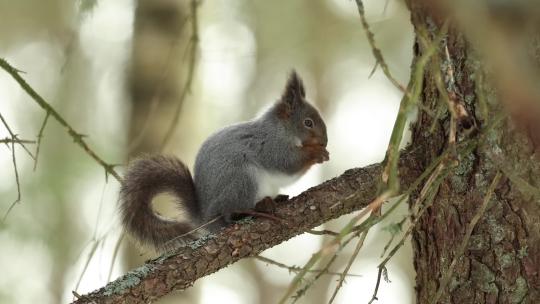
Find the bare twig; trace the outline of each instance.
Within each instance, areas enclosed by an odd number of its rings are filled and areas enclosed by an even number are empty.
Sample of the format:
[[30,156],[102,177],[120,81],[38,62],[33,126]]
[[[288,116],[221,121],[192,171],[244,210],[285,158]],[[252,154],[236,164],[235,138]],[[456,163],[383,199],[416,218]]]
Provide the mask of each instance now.
[[307,231],[307,233],[315,235],[324,235],[337,236],[339,233],[329,230],[323,229],[325,230],[311,230]]
[[11,129],[4,117],[0,114],[0,119],[2,122],[4,126],[10,135],[13,142],[11,143],[16,143],[20,145],[27,153],[33,160],[34,158],[34,156],[24,144],[25,142],[18,139],[18,137]]
[[12,160],[14,171],[17,188],[17,197],[11,204],[6,212],[3,217],[2,222],[6,222],[5,221],[8,215],[12,209],[16,204],[20,202],[21,198],[21,194],[19,176],[16,159],[15,152],[15,142],[17,141],[16,136],[11,130],[9,126],[2,115],[0,113],[0,119],[10,134],[11,136],[11,146]]
[[339,279],[338,284],[335,289],[329,301],[329,303],[333,303],[337,294],[339,290],[342,286],[350,268],[355,260],[359,252],[363,245],[368,232],[368,230],[366,230],[360,236],[354,251],[349,260],[344,270]]
[[164,246],[167,247],[173,247],[173,249],[175,245],[174,243],[178,241],[183,239],[185,237],[190,235],[194,235],[194,233],[200,231],[204,232],[204,228],[205,228],[214,223],[223,217],[223,215],[218,215],[212,219],[187,232],[186,232],[167,241]]
[[[341,244],[338,249],[335,253],[329,260],[326,264],[322,269],[323,271],[327,271],[337,258],[339,253],[354,239],[358,236],[360,232],[358,232],[344,240]],[[296,303],[307,291],[321,276],[322,278],[322,273],[318,273],[314,278],[307,280],[305,280],[306,282],[302,288],[299,288],[293,297],[293,303]]]
[[124,240],[125,234],[126,233],[122,232],[116,243],[115,248],[114,246],[113,254],[107,277],[107,283],[110,282],[110,281],[117,256],[118,256],[120,246],[123,240]]
[[91,245],[92,244],[85,263],[81,272],[79,276],[76,284],[73,290],[73,292],[77,290],[87,269],[88,269],[89,264],[98,246],[102,240],[100,239],[98,240],[94,239],[91,241]]
[[0,67],[10,74],[26,93],[41,107],[59,123],[67,129],[67,133],[73,138],[74,142],[78,145],[91,157],[104,168],[106,173],[111,175],[120,182],[122,180],[119,174],[114,169],[114,165],[107,163],[102,159],[91,149],[83,138],[83,135],[75,130],[46,100],[42,97],[20,76],[20,72],[5,60],[0,57]]
[[319,260],[324,256],[330,254],[331,249],[333,254],[338,250],[339,244],[335,242],[331,242],[331,246],[326,245],[324,248],[313,254],[309,261],[304,265],[293,279],[284,295],[282,297],[279,302],[281,304],[285,303],[291,295],[296,289],[302,280],[305,276],[317,262]]
[[[262,256],[258,255],[253,257],[262,262],[276,266],[280,268],[286,269],[290,272],[299,273],[302,269],[303,268],[296,266],[290,266]],[[326,269],[312,269],[314,270],[309,270],[309,272],[318,273],[329,275],[339,275],[339,276],[343,275],[342,273],[329,271]],[[360,275],[352,274],[346,274],[346,276],[356,277],[360,277]]]
[[375,43],[374,33],[370,30],[369,25],[366,19],[365,14],[364,8],[363,4],[361,0],[356,0],[356,2],[362,25],[366,34],[368,40],[372,49],[373,54],[377,61],[377,64],[381,66],[381,68],[386,76],[391,82],[394,86],[407,95],[409,94],[407,89],[394,78],[391,74],[389,68],[384,59],[382,53]]
[[[335,255],[341,247],[340,244],[343,238],[353,231],[355,224],[363,218],[367,213],[372,211],[377,208],[387,199],[388,192],[386,192],[381,195],[377,196],[366,208],[352,218],[344,227],[335,238],[323,246],[318,252],[314,253],[308,262],[302,267],[302,271],[297,274],[289,286],[283,297],[281,299],[279,303],[285,303],[291,294],[295,291],[302,280],[312,267],[321,259],[326,256]],[[348,199],[354,197],[354,194],[347,198]]]
[[98,209],[96,216],[92,238],[90,242],[92,246],[87,256],[85,264],[80,274],[77,282],[75,287],[74,287],[73,291],[77,290],[88,268],[89,264],[97,250],[98,245],[103,246],[105,240],[106,234],[98,239],[97,234],[101,212],[102,207],[103,203],[104,195],[107,184],[108,183],[104,183],[102,189],[100,201]]
[[9,144],[13,143],[24,144],[34,144],[37,142],[33,140],[16,139],[5,137],[7,138],[0,139],[0,144]]
[[437,292],[430,303],[434,304],[438,302],[452,275],[455,267],[459,259],[463,255],[468,244],[473,231],[476,225],[483,215],[500,180],[502,176],[501,172],[497,172],[490,185],[487,191],[482,204],[475,215],[471,220],[466,230],[463,240],[458,248],[455,253],[452,261],[440,282]]
[[400,222],[394,224],[392,224],[397,226],[396,232],[391,232],[391,236],[389,240],[385,246],[384,245],[383,251],[380,257],[382,258],[386,253],[388,249],[392,243],[395,238],[397,234],[397,232],[401,231],[402,227],[405,222],[407,218],[408,217],[404,217]]
[[50,115],[50,112],[47,111],[45,117],[41,126],[37,137],[38,139],[35,155],[35,160],[33,170],[35,171],[37,167],[39,151],[40,151],[41,142],[43,137],[44,130],[47,122]]

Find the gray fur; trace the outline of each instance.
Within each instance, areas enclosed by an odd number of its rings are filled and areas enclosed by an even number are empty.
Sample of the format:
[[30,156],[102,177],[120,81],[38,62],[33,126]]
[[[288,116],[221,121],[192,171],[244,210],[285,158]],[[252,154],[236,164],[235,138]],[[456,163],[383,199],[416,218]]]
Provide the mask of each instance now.
[[[217,230],[231,220],[231,213],[250,209],[255,206],[260,185],[256,173],[260,171],[292,175],[303,173],[311,163],[300,146],[307,143],[319,145],[325,147],[327,143],[326,127],[317,110],[305,100],[305,91],[301,80],[294,71],[290,77],[280,100],[259,118],[227,127],[211,135],[202,145],[196,158],[193,182],[187,169],[179,160],[157,156],[136,161],[127,172],[121,194],[124,224],[138,238],[159,248],[172,235],[182,235],[194,227],[212,220],[218,216],[223,215],[223,219],[211,226],[208,230]],[[152,197],[163,191],[168,191],[182,198],[180,205],[188,209],[193,223],[176,223],[167,221],[155,216],[149,207]],[[304,121],[307,117],[313,121],[313,128],[306,128]]]
[[202,220],[209,220],[218,214],[224,214],[228,221],[230,218],[230,212],[249,209],[254,207],[257,188],[255,177],[252,168],[256,167],[288,173],[300,170],[300,154],[295,147],[294,137],[286,133],[285,129],[269,115],[265,114],[260,119],[230,126],[210,136],[202,146],[197,156],[194,171],[194,177],[197,195],[203,203],[202,208]]
[[[225,220],[229,221],[231,212],[253,208],[256,204],[255,195],[259,186],[253,174],[252,167],[289,174],[295,174],[301,171],[304,165],[303,156],[297,145],[297,140],[302,141],[310,136],[309,132],[303,124],[304,118],[311,118],[315,125],[314,131],[324,147],[327,143],[326,127],[317,110],[304,99],[305,93],[302,82],[294,71],[290,77],[281,100],[260,117],[254,120],[230,126],[223,129],[210,136],[203,144],[197,156],[194,171],[194,177],[197,195],[202,203],[202,221],[207,221],[220,214],[225,215]],[[283,119],[279,117],[278,113],[285,104],[289,113],[289,119]]]

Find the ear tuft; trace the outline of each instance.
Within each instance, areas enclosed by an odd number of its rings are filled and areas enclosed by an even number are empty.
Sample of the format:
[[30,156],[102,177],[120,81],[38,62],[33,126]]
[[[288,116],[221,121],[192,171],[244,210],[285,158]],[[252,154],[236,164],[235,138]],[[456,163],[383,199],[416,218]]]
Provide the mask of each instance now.
[[305,96],[305,91],[302,80],[298,75],[295,70],[292,70],[290,74],[283,93],[281,98],[277,104],[277,112],[278,116],[282,119],[288,119],[294,111],[302,106]]
[[305,91],[302,79],[298,75],[295,70],[292,70],[289,76],[284,92],[282,96],[282,100],[286,102],[293,103],[302,100],[305,96]]

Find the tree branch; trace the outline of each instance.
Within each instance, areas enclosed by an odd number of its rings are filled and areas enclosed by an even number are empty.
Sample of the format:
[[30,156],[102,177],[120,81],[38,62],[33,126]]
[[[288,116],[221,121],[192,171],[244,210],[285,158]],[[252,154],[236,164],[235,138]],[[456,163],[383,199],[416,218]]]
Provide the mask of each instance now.
[[[78,132],[39,94],[20,76],[21,71],[15,68],[4,59],[0,58],[0,67],[13,77],[13,78],[21,87],[46,113],[46,115],[50,115],[67,130],[68,134],[73,138],[74,142],[82,148],[92,158],[105,169],[106,173],[111,175],[121,183],[122,179],[118,173],[114,169],[114,165],[107,163],[96,154],[88,145],[84,139],[84,135]],[[42,135],[43,126],[40,131],[40,135]]]
[[[115,280],[104,287],[89,294],[78,297],[74,303],[146,303],[159,298],[173,291],[187,289],[198,279],[215,272],[245,257],[254,256],[267,249],[342,215],[364,208],[375,198],[382,169],[380,163],[369,167],[346,170],[342,175],[310,189],[298,196],[280,204],[275,215],[285,220],[283,224],[278,225],[270,219],[262,218],[236,223],[215,234],[204,237],[172,252],[153,260]],[[420,168],[411,153],[404,153],[401,157],[401,181],[406,187],[421,173],[415,168]]]

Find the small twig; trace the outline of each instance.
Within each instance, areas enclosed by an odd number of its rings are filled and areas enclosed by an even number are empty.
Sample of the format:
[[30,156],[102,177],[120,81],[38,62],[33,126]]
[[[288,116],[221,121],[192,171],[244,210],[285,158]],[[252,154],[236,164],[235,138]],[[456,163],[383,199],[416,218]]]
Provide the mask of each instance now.
[[83,138],[82,134],[73,129],[71,125],[67,123],[65,119],[42,97],[19,75],[20,73],[17,69],[12,66],[4,59],[0,58],[0,67],[10,74],[26,93],[41,107],[48,113],[59,123],[67,129],[67,133],[73,138],[74,142],[78,145],[91,157],[104,168],[106,173],[111,175],[121,183],[122,179],[118,173],[114,169],[114,165],[107,163],[98,156],[88,145]]
[[364,8],[363,4],[361,0],[356,0],[356,2],[362,25],[366,34],[369,43],[372,49],[373,54],[384,73],[394,86],[404,93],[404,94],[409,95],[408,90],[393,77],[390,72],[389,68],[384,59],[382,53],[375,43],[374,33],[370,30],[369,25],[366,19],[365,14]]
[[286,223],[286,221],[270,213],[256,211],[254,210],[238,210],[231,212],[235,215],[240,215],[244,216],[257,217],[264,218],[277,222],[282,223]]
[[15,143],[22,144],[20,143],[29,144],[34,144],[37,142],[33,140],[30,140],[16,139],[5,137],[7,138],[0,139],[0,144],[8,144]]
[[166,132],[162,142],[160,146],[160,151],[162,151],[170,140],[173,133],[180,117],[181,110],[185,99],[187,95],[191,90],[194,77],[196,61],[197,50],[199,38],[198,37],[198,24],[197,7],[199,4],[197,0],[191,0],[190,5],[191,12],[191,16],[192,34],[190,38],[190,42],[191,47],[189,51],[190,57],[186,79],[181,96],[179,98],[177,107],[174,113],[173,118]]
[[487,191],[482,204],[475,215],[471,220],[466,230],[463,240],[458,248],[455,253],[452,261],[440,282],[439,287],[435,295],[430,303],[434,304],[438,302],[452,275],[455,267],[457,263],[458,259],[462,257],[468,244],[473,231],[478,222],[482,217],[485,212],[487,207],[496,188],[502,176],[501,172],[497,172],[490,185]]
[[1,114],[0,115],[0,119],[12,137],[11,146],[12,160],[14,171],[17,188],[17,198],[13,201],[4,215],[2,221],[3,223],[7,218],[7,217],[12,209],[16,204],[20,202],[21,198],[21,194],[19,176],[16,159],[15,152],[15,146],[16,138],[15,134],[13,134],[7,123]]
[[175,237],[174,238],[169,240],[165,243],[164,247],[167,247],[174,242],[181,239],[198,231],[214,223],[223,217],[223,215],[221,215],[214,217],[214,218],[207,222],[202,224],[199,226],[187,232]]
[[387,10],[387,9],[389,5],[390,0],[385,0],[385,4],[383,10],[383,15],[386,14]]
[[[344,240],[335,253],[326,264],[322,269],[322,271],[327,271],[337,258],[339,253],[354,239],[358,236],[359,232],[357,233],[356,233],[352,236]],[[293,298],[294,298],[293,303],[297,303],[295,302],[300,299],[315,282],[321,277],[323,273],[322,272],[315,275],[314,279],[307,280],[307,282],[302,288],[298,289],[298,290]]]
[[[470,118],[463,104],[457,98],[462,95],[458,91],[457,83],[454,74],[454,68],[447,45],[445,43],[444,48],[444,54],[446,61],[445,79],[443,80],[441,69],[442,65],[438,57],[434,56],[432,60],[432,72],[436,87],[440,97],[444,100],[451,115],[450,120],[450,125],[448,137],[448,144],[455,147],[457,130],[457,122]],[[430,44],[439,43],[430,41],[427,32],[422,29],[418,29],[418,37],[424,48],[429,48]]]
[[[276,266],[280,268],[286,269],[291,272],[297,273],[301,271],[302,269],[301,267],[295,266],[290,266],[262,256],[258,255],[253,257],[262,262]],[[339,276],[343,275],[342,273],[329,271],[326,269],[312,269],[314,270],[309,270],[308,272],[325,274],[328,275],[339,275]],[[346,274],[347,276],[356,277],[361,277],[360,275],[352,274]]]
[[72,291],[73,296],[78,299],[80,299],[83,297],[75,291]]
[[88,267],[93,255],[101,241],[101,240],[92,239],[92,248],[91,246],[90,251],[88,254],[87,258],[80,275],[75,286],[73,290],[75,291],[77,290]]
[[84,268],[83,268],[76,285],[74,289],[76,292],[85,274],[89,264],[97,250],[98,245],[103,246],[105,242],[106,234],[98,239],[97,234],[98,229],[102,206],[103,205],[104,195],[107,184],[108,183],[104,183],[103,186],[99,205],[95,220],[94,229],[91,242],[93,245],[87,257]]
[[[450,127],[448,137],[448,144],[451,146],[455,146],[456,140],[457,127],[457,123],[458,117],[456,107],[457,109],[457,94],[455,91],[457,87],[455,82],[452,64],[449,54],[447,46],[445,46],[445,50],[447,59],[447,69],[446,73],[448,77],[446,86],[444,85],[441,73],[440,67],[441,65],[437,57],[434,57],[432,68],[435,84],[440,96],[445,102],[450,113]],[[419,35],[421,41],[423,40],[427,40],[427,37],[420,37],[423,35]]]
[[330,243],[335,246],[332,248],[329,246],[324,246],[324,248],[313,254],[309,261],[304,265],[293,279],[287,290],[278,303],[282,304],[286,302],[290,295],[294,292],[301,281],[305,276],[322,256],[329,254],[331,250],[335,253],[340,245],[334,242]]
[[12,141],[12,159],[14,170],[17,188],[17,198],[13,201],[4,215],[2,221],[4,223],[7,218],[7,217],[15,205],[19,203],[21,199],[21,194],[19,176],[16,162],[15,151],[14,143]]
[[50,115],[50,112],[47,111],[44,119],[39,131],[37,138],[38,138],[36,150],[35,154],[35,158],[33,170],[35,171],[37,167],[39,151],[40,151],[41,142],[43,137],[44,130],[47,122]]
[[[397,234],[397,232],[393,233],[394,232],[391,232],[391,236],[389,240],[386,244],[383,249],[383,251],[380,257],[382,258],[386,253],[396,236]],[[400,232],[402,228],[402,227],[405,222],[407,218],[408,217],[404,217],[401,221],[396,224],[399,230]]]
[[349,260],[342,274],[339,279],[338,284],[335,289],[329,301],[329,303],[333,303],[338,292],[342,286],[347,275],[354,261],[355,261],[358,254],[363,245],[368,232],[368,229],[361,234],[354,251]]
[[107,283],[110,282],[110,281],[117,256],[118,256],[120,246],[125,236],[125,234],[123,231],[118,239],[113,251],[113,254],[107,277]]
[[311,230],[307,231],[307,233],[315,235],[326,235],[335,236],[339,235],[339,233],[329,230],[323,229],[325,230]]
[[33,160],[34,158],[34,157],[27,147],[24,144],[24,142],[19,140],[17,134],[16,134],[12,131],[4,117],[0,114],[0,119],[11,137],[11,140],[15,142],[21,146]]

